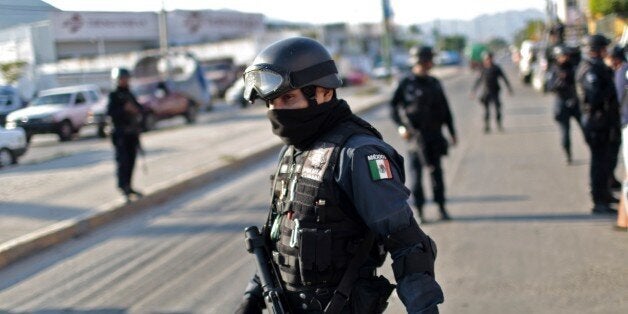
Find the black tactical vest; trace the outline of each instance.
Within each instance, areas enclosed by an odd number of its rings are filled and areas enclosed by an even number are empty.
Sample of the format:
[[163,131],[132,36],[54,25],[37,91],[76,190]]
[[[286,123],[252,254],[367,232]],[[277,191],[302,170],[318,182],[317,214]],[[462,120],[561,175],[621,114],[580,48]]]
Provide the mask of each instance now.
[[348,138],[356,134],[369,134],[381,137],[377,130],[361,119],[353,116],[351,120],[342,123],[313,144],[309,150],[297,153],[292,145],[283,152],[277,171],[274,176],[272,192],[273,210],[269,225],[272,225],[270,236],[274,244],[273,251],[273,260],[278,265],[282,277],[288,288],[317,287],[330,287],[338,284],[354,254],[365,237],[368,230],[360,218],[352,204],[348,202],[334,180],[334,171],[342,147]]

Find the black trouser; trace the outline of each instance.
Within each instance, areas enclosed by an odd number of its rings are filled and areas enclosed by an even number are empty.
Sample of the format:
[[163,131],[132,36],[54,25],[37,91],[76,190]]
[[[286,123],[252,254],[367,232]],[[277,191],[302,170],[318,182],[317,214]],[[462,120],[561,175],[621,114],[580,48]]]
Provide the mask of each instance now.
[[415,179],[412,191],[415,199],[415,204],[420,211],[425,202],[425,198],[422,183],[422,172],[423,166],[427,167],[430,173],[432,187],[434,200],[438,205],[445,205],[445,188],[443,178],[443,171],[441,165],[441,160],[442,152],[439,148],[439,144],[434,142],[427,142],[422,148],[414,147],[409,151],[409,155],[412,171]]
[[502,122],[501,103],[499,96],[499,91],[495,92],[490,92],[482,97],[482,102],[484,109],[484,117],[485,127],[488,129],[490,125],[490,107],[491,103],[494,104],[494,108],[496,117],[496,122],[499,128],[502,126]]
[[575,119],[578,126],[580,126],[581,113],[580,112],[577,101],[574,99],[565,99],[558,96],[555,101],[554,108],[554,118],[558,123],[560,128],[561,144],[566,154],[571,155],[570,125],[570,119],[573,118]]
[[131,188],[131,182],[136,158],[139,145],[139,134],[134,133],[128,134],[118,131],[114,131],[112,135],[112,140],[115,150],[115,157],[117,165],[117,169],[118,187],[123,190]]
[[610,169],[609,165],[611,148],[608,136],[609,131],[591,131],[585,129],[585,136],[591,153],[590,176],[590,187],[593,201],[596,205],[597,203],[608,204],[610,193],[610,187],[609,183],[610,177]]

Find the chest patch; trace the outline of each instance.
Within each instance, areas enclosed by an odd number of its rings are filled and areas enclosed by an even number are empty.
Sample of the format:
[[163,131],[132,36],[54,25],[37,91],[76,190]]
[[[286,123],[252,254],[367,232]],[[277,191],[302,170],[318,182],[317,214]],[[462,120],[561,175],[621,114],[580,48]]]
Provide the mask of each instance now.
[[325,143],[322,147],[311,150],[303,166],[301,173],[301,177],[302,177],[317,181],[322,182],[324,173],[328,166],[331,155],[333,151],[334,147],[326,147]]
[[382,154],[372,154],[367,156],[367,160],[372,180],[376,181],[386,179],[392,179],[393,177],[391,169],[390,164],[386,156]]

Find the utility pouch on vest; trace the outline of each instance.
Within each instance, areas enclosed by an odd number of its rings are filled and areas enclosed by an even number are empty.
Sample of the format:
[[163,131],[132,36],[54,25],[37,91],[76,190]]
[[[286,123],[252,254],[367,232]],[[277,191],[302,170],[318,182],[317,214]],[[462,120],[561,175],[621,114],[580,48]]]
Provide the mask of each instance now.
[[383,313],[388,304],[387,300],[396,286],[392,284],[384,276],[378,276],[380,277],[361,278],[356,281],[351,293],[349,301],[350,303],[351,313],[364,313],[368,314]]
[[332,241],[331,230],[328,229],[324,230],[303,228],[299,230],[299,266],[301,279],[304,284],[306,284],[313,282],[318,282],[322,279],[317,277],[323,275],[331,267],[331,257]]

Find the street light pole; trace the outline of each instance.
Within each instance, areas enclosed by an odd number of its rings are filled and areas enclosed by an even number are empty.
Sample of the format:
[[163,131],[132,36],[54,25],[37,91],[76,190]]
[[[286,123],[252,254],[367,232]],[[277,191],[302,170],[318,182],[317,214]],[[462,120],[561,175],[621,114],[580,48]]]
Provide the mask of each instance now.
[[167,17],[165,7],[165,0],[162,0],[162,8],[159,14],[159,35],[160,53],[165,56],[168,52],[168,40],[167,21]]
[[392,73],[391,42],[391,26],[390,19],[392,15],[392,11],[390,5],[390,0],[382,0],[383,23],[382,49],[382,60],[384,64],[386,70],[388,82],[390,83],[392,79]]

